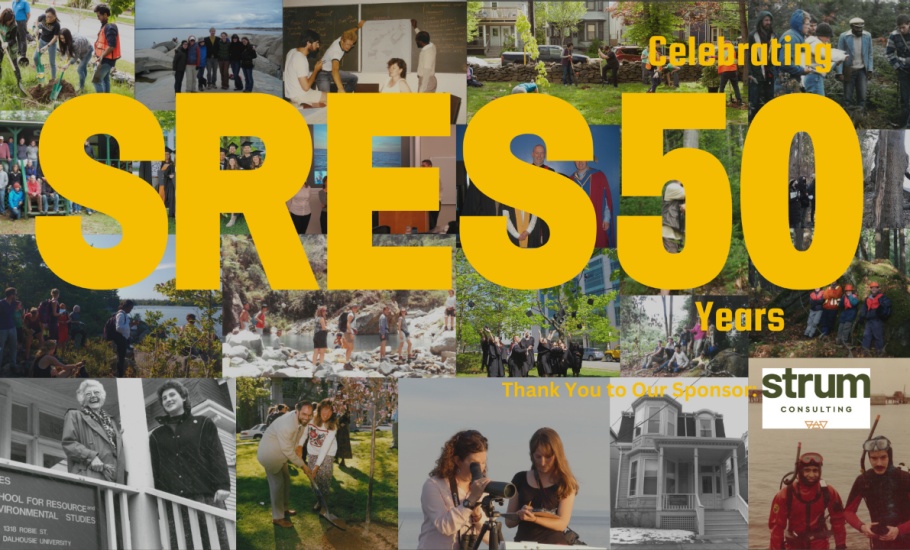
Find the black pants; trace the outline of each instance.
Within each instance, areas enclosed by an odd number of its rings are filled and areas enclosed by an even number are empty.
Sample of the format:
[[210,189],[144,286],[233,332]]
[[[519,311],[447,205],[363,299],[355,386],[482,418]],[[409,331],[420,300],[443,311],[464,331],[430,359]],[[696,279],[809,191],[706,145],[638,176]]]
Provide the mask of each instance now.
[[292,213],[291,217],[298,235],[306,234],[308,226],[310,221],[311,215],[306,215],[300,216]]
[[[618,87],[618,67],[606,67],[606,66],[602,68],[602,78],[603,82],[608,84],[612,83],[613,87]],[[611,76],[609,80],[608,80],[606,75],[609,70]]]
[[129,345],[128,340],[119,333],[115,333],[114,338],[114,344],[116,348],[117,358],[117,377],[121,378],[125,376],[126,360],[126,356]]
[[438,210],[436,211],[431,211],[428,213],[429,217],[429,232],[431,232],[435,229],[437,224],[440,211]]
[[322,234],[326,235],[327,233],[327,210],[322,210],[320,214],[320,225]]
[[18,48],[18,56],[21,58],[26,57],[26,53],[28,44],[27,39],[27,33],[28,35],[27,27],[28,21],[16,21],[17,28]]
[[182,89],[183,80],[185,75],[185,70],[183,71],[175,71],[175,83],[174,85],[175,93],[181,93]]
[[750,107],[748,120],[750,123],[762,106],[773,98],[774,94],[774,88],[773,81],[769,80],[755,83],[750,78],[749,83],[749,99]]
[[730,82],[734,91],[737,102],[741,103],[742,99],[739,87],[737,75],[737,71],[730,71],[728,72],[720,73],[720,79],[719,92],[724,95],[727,82]]

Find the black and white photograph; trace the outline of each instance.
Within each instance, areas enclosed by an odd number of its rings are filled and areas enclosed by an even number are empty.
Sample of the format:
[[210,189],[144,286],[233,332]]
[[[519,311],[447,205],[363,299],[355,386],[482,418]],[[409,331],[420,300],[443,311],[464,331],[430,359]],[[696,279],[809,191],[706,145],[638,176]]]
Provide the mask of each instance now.
[[0,482],[3,486],[0,525],[5,526],[2,548],[190,548],[222,549],[235,548],[235,392],[232,380],[157,379],[143,380],[92,379],[31,381],[2,379],[0,385]]

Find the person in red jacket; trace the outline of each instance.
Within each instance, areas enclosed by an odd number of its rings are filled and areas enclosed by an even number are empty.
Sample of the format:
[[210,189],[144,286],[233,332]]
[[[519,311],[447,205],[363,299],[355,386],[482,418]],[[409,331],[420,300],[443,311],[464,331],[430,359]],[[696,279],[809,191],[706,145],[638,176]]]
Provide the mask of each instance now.
[[797,479],[781,489],[773,499],[769,523],[771,533],[770,550],[828,550],[831,531],[827,527],[825,518],[826,514],[830,514],[831,526],[835,540],[835,549],[846,549],[846,535],[844,509],[841,498],[835,489],[822,480],[823,457],[818,453],[802,453],[797,464]]
[[843,295],[843,288],[838,281],[833,281],[824,292],[824,299],[823,310],[820,322],[820,326],[821,336],[825,336],[831,333],[836,333],[838,311],[840,307],[841,299]]

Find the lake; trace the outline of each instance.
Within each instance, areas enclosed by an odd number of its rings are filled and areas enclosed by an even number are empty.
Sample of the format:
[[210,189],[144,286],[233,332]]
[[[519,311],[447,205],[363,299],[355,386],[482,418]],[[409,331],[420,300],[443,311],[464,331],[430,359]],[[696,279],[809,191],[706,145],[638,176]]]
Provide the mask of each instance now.
[[[198,41],[208,36],[210,27],[194,29],[187,28],[173,29],[136,29],[136,49],[142,49],[151,48],[154,44],[168,41],[175,37],[179,40],[187,39],[191,35],[195,36]],[[281,30],[271,30],[240,28],[234,29],[221,29],[216,27],[216,36],[220,36],[221,31],[228,33],[229,37],[233,34],[238,34],[241,38],[246,35],[281,35]]]
[[[200,312],[197,308],[182,306],[135,306],[130,315],[140,314],[145,321],[148,311],[160,311],[162,314],[162,321],[170,319],[176,319],[177,327],[182,327],[187,324],[186,319],[187,314],[192,313],[196,314],[198,320],[201,316]],[[215,329],[219,338],[222,336],[222,328],[220,324],[216,323]]]
[[[569,526],[580,535],[580,540],[588,545],[605,548],[609,546],[610,531],[609,524],[609,514],[606,510],[600,514],[595,512],[575,510]],[[423,518],[421,509],[399,509],[399,548],[416,548]],[[505,540],[513,542],[517,528],[507,528],[503,519],[502,524],[502,532]],[[508,503],[506,500],[506,505],[496,508],[501,512],[505,511]]]
[[[262,336],[264,346],[272,347],[275,337],[279,339],[282,345],[300,351],[308,352],[313,350],[313,333],[294,334],[284,333],[279,337],[272,335]],[[368,335],[358,335],[355,340],[355,352],[371,352],[379,346],[380,341],[378,333]],[[428,348],[432,342],[428,339],[420,339],[412,337],[412,350],[418,347]],[[393,334],[390,333],[387,345],[392,353],[396,352],[398,344],[397,333]],[[335,331],[330,330],[327,342],[330,348],[334,347],[333,344]],[[407,349],[403,348],[403,352]]]
[[[779,490],[781,478],[788,472],[793,470],[798,442],[802,442],[802,453],[819,452],[824,458],[823,479],[839,493],[845,505],[851,488],[860,471],[861,445],[867,438],[870,430],[761,430],[761,404],[754,403],[749,405],[750,427],[749,487],[750,521],[749,536],[750,548],[768,548],[770,536],[767,522],[773,497]],[[895,445],[894,463],[910,463],[910,423],[906,421],[910,406],[871,406],[872,422],[877,414],[882,416],[874,434],[887,436]],[[867,539],[847,524],[847,548],[865,549],[869,547]],[[870,521],[866,506],[863,502],[859,508],[858,516],[864,521]],[[833,549],[834,543],[833,536],[830,543]],[[866,468],[871,467],[867,459]]]

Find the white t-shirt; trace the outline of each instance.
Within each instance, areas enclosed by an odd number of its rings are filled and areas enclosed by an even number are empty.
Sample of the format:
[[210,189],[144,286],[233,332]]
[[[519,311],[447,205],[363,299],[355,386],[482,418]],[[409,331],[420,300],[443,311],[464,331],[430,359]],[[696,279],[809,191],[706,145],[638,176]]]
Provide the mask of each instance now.
[[341,38],[334,40],[326,51],[322,60],[326,70],[331,70],[331,62],[336,59],[340,63],[346,52],[341,48],[340,44]]
[[449,308],[455,307],[456,305],[456,296],[451,296],[446,299],[444,307]]
[[304,90],[299,81],[299,78],[308,78],[311,73],[306,55],[296,49],[292,49],[287,53],[284,74],[284,91],[286,98],[296,105],[303,103],[320,103],[322,95],[314,86],[308,90]]

